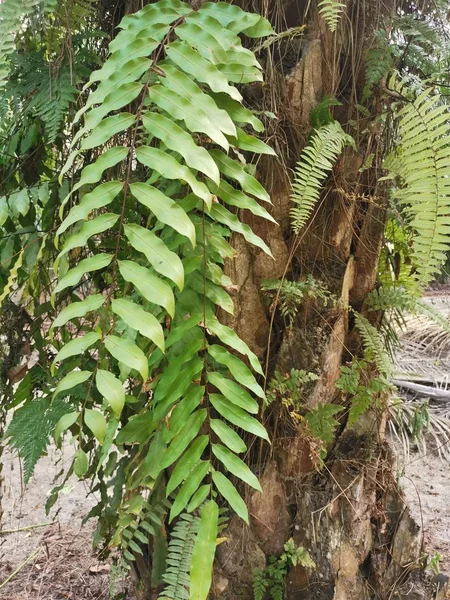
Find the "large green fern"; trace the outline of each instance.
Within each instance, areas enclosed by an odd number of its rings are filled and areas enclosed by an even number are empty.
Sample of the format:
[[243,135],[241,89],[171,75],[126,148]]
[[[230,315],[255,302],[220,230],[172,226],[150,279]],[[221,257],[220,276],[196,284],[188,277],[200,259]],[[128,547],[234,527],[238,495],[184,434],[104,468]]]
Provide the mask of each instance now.
[[354,140],[347,134],[343,130],[339,122],[332,122],[316,130],[306,148],[303,150],[296,168],[292,189],[291,200],[295,205],[291,210],[291,221],[293,229],[297,233],[303,228],[311,214],[320,196],[322,186],[326,178],[333,168],[334,164],[346,145],[354,145]]
[[[416,98],[399,105],[395,112],[398,128],[399,144],[385,160],[384,166],[399,183],[393,194],[409,218],[409,226],[413,232],[413,259],[419,281],[423,286],[431,281],[446,260],[446,254],[450,247],[450,180],[448,175],[450,171],[450,154],[448,150],[450,139],[450,116],[448,107],[433,89],[428,89]],[[391,85],[406,98],[408,94],[404,86],[392,80]]]

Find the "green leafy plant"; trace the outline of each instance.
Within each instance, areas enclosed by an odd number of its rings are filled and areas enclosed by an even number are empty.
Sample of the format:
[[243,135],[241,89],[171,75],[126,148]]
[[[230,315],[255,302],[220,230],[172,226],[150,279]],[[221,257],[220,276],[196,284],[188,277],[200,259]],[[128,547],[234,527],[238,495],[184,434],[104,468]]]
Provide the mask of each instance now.
[[284,551],[279,557],[271,556],[269,560],[269,564],[263,569],[253,569],[253,584],[254,600],[263,600],[263,598],[269,597],[273,600],[283,600],[286,580],[286,577],[290,568],[299,565],[309,569],[314,568],[315,564],[306,550],[300,546],[297,547],[292,537],[284,546]]
[[340,372],[340,376],[336,382],[336,388],[341,390],[346,396],[350,398],[350,407],[348,415],[348,426],[353,426],[362,415],[372,407],[380,407],[383,405],[378,401],[382,395],[391,391],[392,387],[387,379],[382,375],[375,373],[371,367],[371,356],[369,351],[363,359],[353,359],[350,365],[341,367]]
[[284,406],[290,410],[299,411],[303,403],[302,389],[305,385],[318,379],[316,374],[302,370],[295,369],[291,369],[290,373],[283,373],[276,371],[268,386],[266,396],[267,406],[276,401],[281,401]]
[[[53,267],[57,278],[51,301],[59,309],[48,336],[57,351],[53,356],[51,394],[65,396],[70,407],[54,426],[56,442],[69,430],[75,442],[75,456],[69,472],[93,480],[103,500],[91,513],[99,518],[96,539],[107,547],[118,547],[132,566],[149,536],[165,550],[160,531],[164,521],[174,528],[182,513],[199,510],[196,534],[182,550],[184,574],[166,569],[166,594],[184,594],[177,582],[180,576],[184,590],[189,563],[191,598],[207,598],[219,524],[218,497],[222,497],[241,518],[248,522],[247,506],[226,472],[257,490],[261,490],[257,477],[238,455],[247,449],[238,432],[244,431],[268,441],[267,433],[255,416],[260,408],[247,390],[261,390],[243,357],[257,374],[263,374],[258,359],[242,340],[216,318],[216,306],[233,313],[233,303],[227,289],[231,283],[222,270],[223,261],[235,254],[228,240],[235,233],[270,254],[267,245],[233,212],[234,206],[274,221],[259,201],[270,203],[269,195],[244,166],[244,154],[274,154],[273,150],[258,138],[243,130],[250,124],[260,131],[259,121],[242,106],[242,96],[234,84],[262,81],[261,69],[253,54],[242,46],[238,33],[257,38],[273,33],[266,19],[225,3],[206,3],[197,11],[179,0],[162,0],[122,19],[121,31],[109,45],[110,56],[99,70],[93,72],[84,90],[92,90],[74,118],[75,136],[59,181],[69,176],[75,183],[62,198],[58,212],[62,220],[54,239],[58,253]],[[173,554],[177,541],[171,538],[168,552]],[[220,342],[242,357],[232,356]],[[240,160],[231,158],[230,149],[240,156]]]
[[327,290],[324,283],[309,274],[305,279],[295,282],[287,280],[264,280],[261,284],[261,288],[265,295],[272,300],[272,305],[270,309],[279,308],[282,317],[287,320],[288,326],[292,326],[295,320],[301,306],[314,302],[319,303],[323,306],[333,305],[337,300],[332,293]]
[[298,233],[304,226],[311,215],[320,197],[322,186],[328,175],[332,170],[337,159],[347,145],[354,145],[354,139],[344,132],[340,124],[335,121],[321,127],[313,132],[310,142],[302,152],[295,171],[291,199],[295,206],[291,210],[291,222],[294,232]]

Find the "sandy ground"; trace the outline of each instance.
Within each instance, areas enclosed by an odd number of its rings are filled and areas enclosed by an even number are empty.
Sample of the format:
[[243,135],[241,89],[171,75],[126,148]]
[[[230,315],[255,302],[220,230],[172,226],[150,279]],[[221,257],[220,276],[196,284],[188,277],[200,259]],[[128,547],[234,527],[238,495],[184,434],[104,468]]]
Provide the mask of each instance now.
[[443,573],[450,575],[450,465],[446,460],[441,460],[432,449],[431,444],[426,455],[413,453],[408,457],[399,456],[400,484],[404,491],[413,516],[418,524],[422,527],[425,550],[432,556],[436,551],[441,556],[440,567]]
[[[2,503],[4,514],[2,526],[3,534],[0,538],[0,600],[110,600],[109,588],[111,581],[111,564],[99,562],[91,550],[91,536],[94,523],[82,526],[82,519],[95,502],[95,498],[89,494],[86,485],[74,478],[68,482],[67,491],[60,498],[49,515],[45,514],[44,506],[50,489],[58,482],[58,475],[64,464],[71,460],[72,452],[70,446],[61,453],[54,449],[38,463],[34,474],[25,490],[21,484],[20,460],[5,451],[4,470],[5,486],[2,492]],[[132,595],[127,592],[127,585],[120,579],[113,584],[118,597],[132,599]],[[27,564],[5,584],[17,568],[28,560]]]

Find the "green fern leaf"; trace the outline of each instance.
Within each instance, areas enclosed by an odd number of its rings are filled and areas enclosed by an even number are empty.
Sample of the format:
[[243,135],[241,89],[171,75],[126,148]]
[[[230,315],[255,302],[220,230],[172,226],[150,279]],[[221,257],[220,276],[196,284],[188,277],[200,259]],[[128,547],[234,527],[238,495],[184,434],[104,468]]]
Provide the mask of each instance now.
[[190,569],[192,554],[196,537],[200,526],[200,518],[186,513],[183,513],[180,517],[171,534],[168,550],[167,561],[167,568],[163,578],[166,585],[163,592],[159,595],[159,600],[189,600],[190,596],[189,590],[190,586]]
[[36,464],[40,457],[44,455],[50,442],[50,437],[54,430],[56,424],[62,416],[70,412],[74,407],[62,399],[55,399],[52,403],[48,397],[28,401],[16,411],[6,433],[6,438],[9,438],[9,445],[18,452],[24,463],[24,482],[27,483],[32,475]]
[[[398,180],[399,186],[394,192],[395,197],[403,208],[409,220],[409,226],[413,233],[413,260],[421,285],[427,285],[439,271],[446,259],[450,244],[450,222],[447,215],[450,211],[450,183],[448,177],[450,169],[450,157],[447,147],[450,140],[450,127],[448,107],[432,89],[428,89],[396,112],[400,145],[385,159],[385,166]],[[403,84],[391,83],[402,95],[406,95]]]
[[295,233],[299,233],[306,223],[320,197],[322,184],[333,168],[334,164],[346,145],[354,145],[353,139],[345,133],[338,122],[333,122],[320,128],[314,132],[311,140],[307,147],[303,150],[295,171],[291,199],[295,206],[291,210],[291,222]]
[[330,31],[334,33],[336,30],[343,11],[347,6],[337,0],[321,0],[318,5],[319,9],[319,12],[324,19],[327,24]]

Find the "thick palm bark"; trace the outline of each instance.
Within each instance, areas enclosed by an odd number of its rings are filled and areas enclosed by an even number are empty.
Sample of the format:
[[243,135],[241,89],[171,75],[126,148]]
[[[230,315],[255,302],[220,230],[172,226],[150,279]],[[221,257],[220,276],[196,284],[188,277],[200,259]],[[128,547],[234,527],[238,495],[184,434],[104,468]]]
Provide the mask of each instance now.
[[[272,317],[260,291],[261,279],[287,277],[292,280],[310,274],[324,280],[343,304],[364,312],[364,299],[375,286],[387,204],[387,191],[378,183],[382,145],[376,119],[382,107],[374,97],[370,119],[360,115],[355,107],[364,82],[364,53],[379,22],[381,2],[364,3],[348,1],[347,14],[337,36],[331,35],[318,15],[309,13],[305,38],[300,43],[293,40],[266,57],[268,87],[264,97],[249,98],[265,108],[273,97],[280,118],[272,134],[285,142],[284,157],[292,168],[310,131],[309,111],[327,95],[336,96],[342,103],[334,115],[343,123],[358,121],[354,134],[358,150],[346,152],[339,162],[315,215],[300,236],[294,239],[289,227],[290,179],[280,167],[272,162],[260,166],[260,176],[271,189],[274,215],[280,224],[279,228],[252,219],[252,227],[271,246],[275,261],[236,240],[237,257],[227,268],[237,287],[236,314],[230,323],[266,364],[268,378],[276,369],[286,373],[292,368],[313,370],[321,376],[307,399],[310,407],[339,400],[335,386],[341,365],[360,349],[358,339],[352,328],[350,313],[344,308],[333,308],[318,314],[302,311],[291,329]],[[294,426],[273,419],[273,446],[270,456],[255,453],[252,466],[261,473],[264,493],[249,498],[251,521],[250,530],[232,520],[227,543],[219,547],[214,596],[226,600],[251,596],[252,568],[263,568],[269,555],[279,555],[290,536],[309,551],[317,564],[316,570],[294,569],[287,578],[287,597],[294,599],[361,600],[372,598],[431,598],[431,593],[418,580],[411,589],[412,571],[419,569],[422,547],[418,528],[411,519],[393,475],[393,458],[384,440],[384,411],[371,411],[351,429],[343,424],[320,473],[314,470],[307,441]],[[302,13],[308,3],[297,0],[272,12],[291,27],[302,25]],[[360,174],[359,170],[365,158],[371,154],[375,155],[374,166]]]

